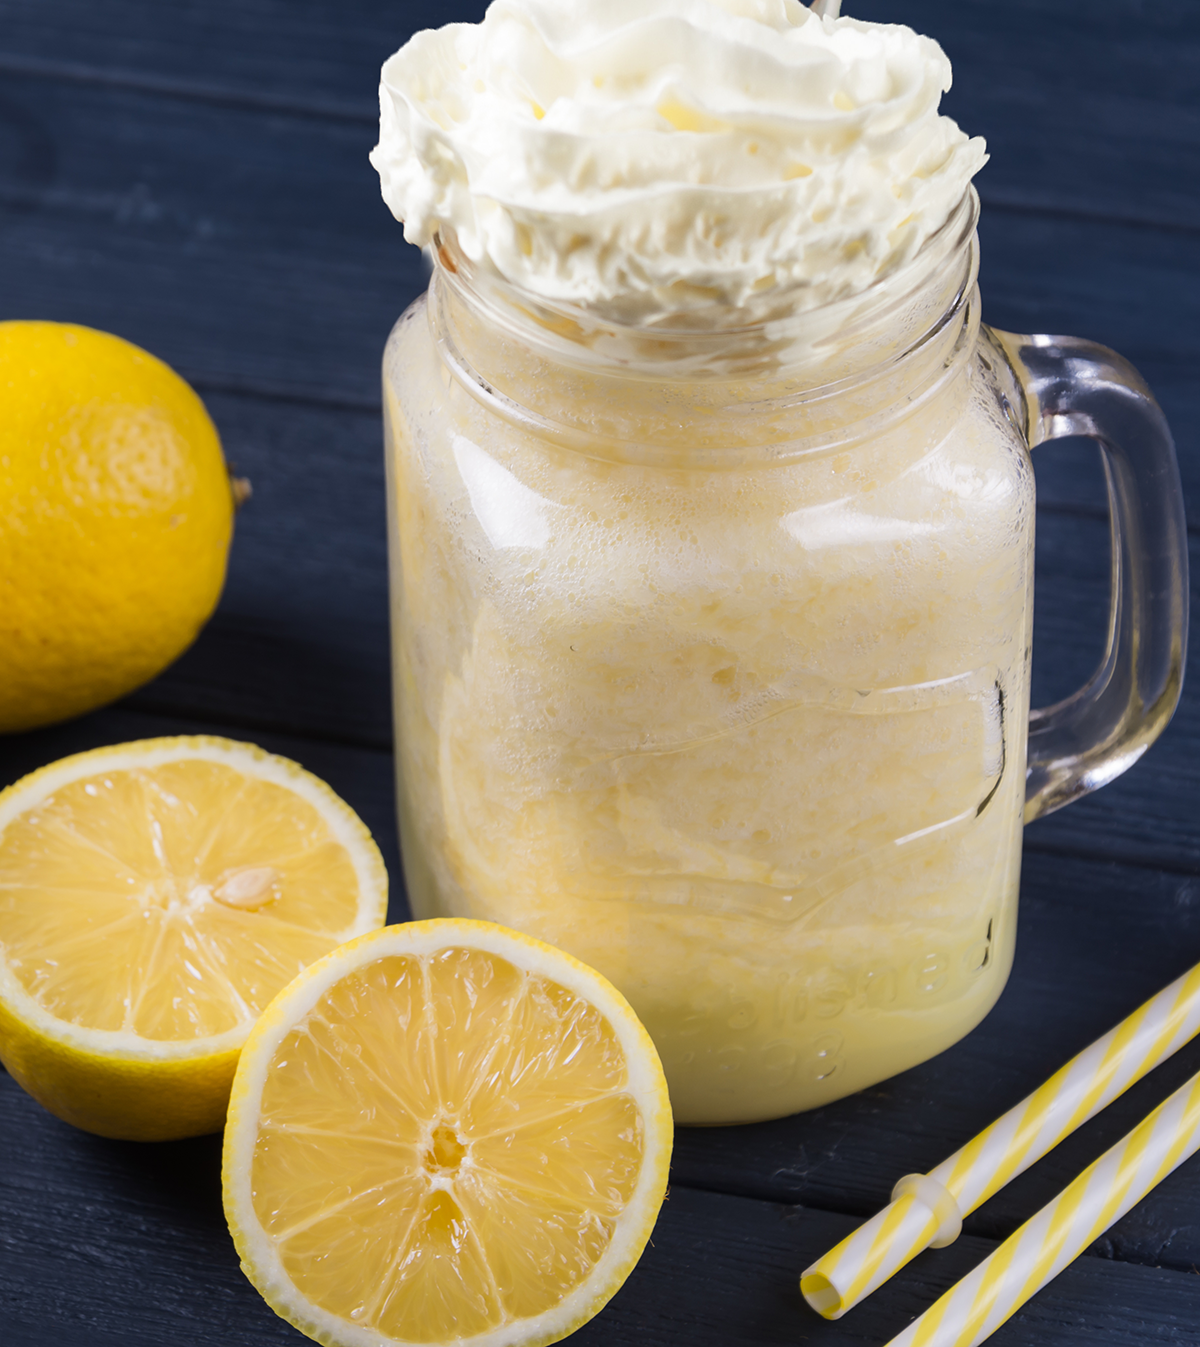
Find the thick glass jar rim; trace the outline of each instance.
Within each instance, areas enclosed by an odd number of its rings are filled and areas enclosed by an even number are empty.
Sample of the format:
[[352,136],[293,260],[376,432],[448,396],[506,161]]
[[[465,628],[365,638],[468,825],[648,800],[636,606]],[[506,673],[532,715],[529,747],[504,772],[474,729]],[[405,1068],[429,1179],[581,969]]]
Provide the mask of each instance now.
[[[801,285],[769,293],[753,303],[687,311],[650,324],[623,323],[568,302],[551,300],[476,267],[462,252],[453,236],[438,234],[430,251],[435,277],[460,301],[496,327],[563,362],[609,367],[613,373],[655,379],[688,378],[689,371],[717,350],[749,345],[772,352],[836,338],[840,344],[852,343],[857,335],[886,321],[889,315],[906,304],[955,257],[972,245],[980,213],[979,197],[972,184],[945,221],[907,262],[881,277],[864,290],[821,305],[796,307],[806,290]],[[948,316],[940,313],[897,359],[931,335]],[[951,309],[962,304],[969,284],[953,297]],[[653,344],[654,355],[647,358],[647,344]],[[740,377],[742,371],[733,367],[731,377]]]
[[[855,297],[799,314],[804,333],[774,331],[780,324],[749,325],[715,334],[631,332],[630,340],[643,340],[641,351],[612,350],[612,325],[596,325],[590,333],[566,327],[511,300],[472,288],[473,272],[438,261],[430,286],[427,314],[434,345],[447,372],[471,397],[508,423],[551,444],[598,459],[681,466],[677,435],[669,445],[638,431],[596,431],[558,417],[497,385],[507,381],[489,374],[488,363],[497,348],[490,334],[531,350],[550,372],[558,367],[597,376],[611,388],[633,381],[666,390],[703,384],[712,393],[727,385],[731,391],[723,412],[733,433],[731,442],[690,445],[686,458],[690,467],[709,468],[784,461],[855,446],[920,412],[955,377],[974,348],[979,330],[977,196],[972,188],[948,221],[908,265]],[[720,343],[746,342],[752,333],[763,339],[753,364],[713,371],[713,356]],[[785,357],[763,363],[763,348],[775,340],[775,353],[803,350],[811,359],[790,366]],[[777,429],[747,446],[743,432],[750,423]],[[476,335],[464,347],[459,325],[467,313]],[[719,430],[716,419],[705,415],[705,437]]]

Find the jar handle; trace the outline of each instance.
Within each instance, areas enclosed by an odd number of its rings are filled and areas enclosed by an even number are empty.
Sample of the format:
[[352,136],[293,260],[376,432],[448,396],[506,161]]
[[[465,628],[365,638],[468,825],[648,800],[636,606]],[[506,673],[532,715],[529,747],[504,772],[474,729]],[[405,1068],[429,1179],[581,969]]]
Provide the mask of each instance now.
[[1136,762],[1164,729],[1177,705],[1182,685],[1188,621],[1188,554],[1182,490],[1172,437],[1161,410],[1135,367],[1113,351],[1083,339],[1045,335],[1023,336],[992,331],[1019,379],[1026,401],[1026,431],[1030,447],[1063,436],[1087,436],[1097,441],[1102,454],[1110,507],[1112,578],[1108,635],[1104,656],[1090,680],[1069,698],[1030,713],[1025,816],[1027,823],[1109,782]]

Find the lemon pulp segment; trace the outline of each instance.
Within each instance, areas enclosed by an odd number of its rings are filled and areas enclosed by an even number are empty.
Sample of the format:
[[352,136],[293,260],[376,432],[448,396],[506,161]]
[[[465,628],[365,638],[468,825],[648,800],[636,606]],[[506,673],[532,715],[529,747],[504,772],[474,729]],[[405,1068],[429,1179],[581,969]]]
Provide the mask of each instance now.
[[[628,1048],[597,1004],[547,971],[523,967],[500,951],[463,944],[373,957],[333,981],[277,1040],[261,1070],[262,1087],[247,1188],[260,1233],[238,1241],[244,1265],[277,1310],[324,1343],[549,1342],[594,1314],[619,1286],[648,1238],[666,1181],[663,1130],[670,1122],[664,1082],[648,1038],[622,1001],[621,1006],[653,1061],[654,1076],[631,1077]],[[227,1208],[237,1237],[237,1199],[230,1200],[239,1088],[250,1063],[243,1061],[226,1139]],[[303,1299],[275,1298],[263,1282],[279,1282],[272,1266]],[[573,1292],[585,1304],[564,1322],[549,1322]],[[258,1054],[259,1025],[246,1052]],[[417,923],[470,928],[481,923]]]
[[275,783],[245,778],[224,763],[191,761],[101,774],[68,784],[6,828],[0,850],[0,934],[12,973],[44,1010],[71,1024],[160,1040],[203,1039],[251,1022],[283,984],[330,948],[356,917],[357,887],[352,864],[312,805]]
[[386,915],[387,875],[367,829],[332,790],[294,764],[251,746],[213,738],[182,737],[101,748],[51,765],[0,793],[0,1058],[27,1091],[64,1120],[105,1135],[145,1140],[187,1135],[220,1128],[239,1051],[258,1015],[299,972],[347,939],[382,925]]

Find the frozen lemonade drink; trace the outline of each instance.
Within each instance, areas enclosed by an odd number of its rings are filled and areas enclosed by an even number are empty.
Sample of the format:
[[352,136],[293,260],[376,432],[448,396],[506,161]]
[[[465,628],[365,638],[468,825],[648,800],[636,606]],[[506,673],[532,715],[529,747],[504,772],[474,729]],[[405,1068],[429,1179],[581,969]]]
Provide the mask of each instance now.
[[1001,342],[979,323],[973,179],[986,153],[937,110],[952,73],[940,46],[904,27],[817,16],[793,0],[495,0],[482,23],[419,33],[383,67],[381,140],[373,156],[389,207],[435,262],[431,289],[398,323],[384,356],[398,753],[405,876],[414,914],[482,917],[553,942],[600,970],[628,996],[661,1051],[677,1119],[697,1123],[747,1122],[818,1106],[914,1065],[957,1041],[985,1015],[1002,989],[1013,957],[1028,727],[1034,497],[1021,394]]

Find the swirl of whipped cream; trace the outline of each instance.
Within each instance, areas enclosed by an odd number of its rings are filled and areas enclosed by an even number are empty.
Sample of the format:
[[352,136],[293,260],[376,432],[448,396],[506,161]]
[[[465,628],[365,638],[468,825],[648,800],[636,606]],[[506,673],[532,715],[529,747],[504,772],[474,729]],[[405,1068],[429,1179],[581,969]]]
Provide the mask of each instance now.
[[950,63],[937,43],[903,26],[818,17],[797,0],[494,0],[480,25],[457,24],[418,33],[382,67],[380,140],[370,159],[380,175],[383,195],[411,243],[427,246],[437,232],[451,233],[471,263],[547,301],[577,305],[619,322],[643,323],[715,306],[734,306],[785,287],[791,307],[805,309],[858,293],[909,260],[949,216],[986,157],[983,140],[969,138],[937,108],[951,81]]

